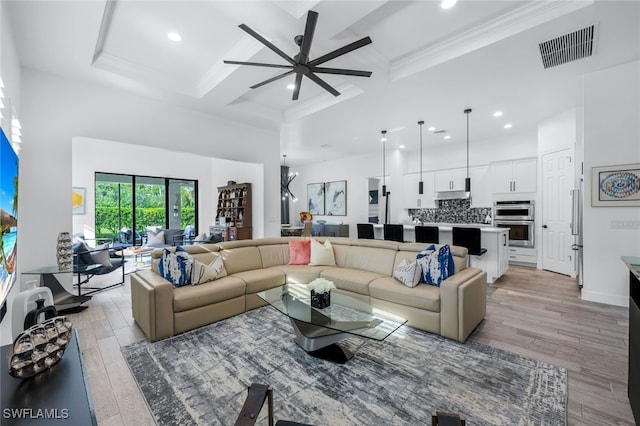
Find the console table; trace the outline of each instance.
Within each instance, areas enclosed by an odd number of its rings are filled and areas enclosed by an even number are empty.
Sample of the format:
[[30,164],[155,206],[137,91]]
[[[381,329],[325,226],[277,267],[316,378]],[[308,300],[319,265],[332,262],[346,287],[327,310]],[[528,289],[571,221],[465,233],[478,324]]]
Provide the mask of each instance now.
[[46,371],[27,379],[18,379],[9,375],[7,359],[10,345],[0,347],[0,361],[2,414],[1,425],[28,425],[41,424],[51,425],[55,424],[66,425],[97,425],[92,399],[90,393],[76,330],[74,328],[72,338],[59,362]]
[[628,388],[628,395],[632,411],[636,422],[640,422],[640,257],[623,256],[622,259],[630,270],[629,279],[629,343]]
[[[21,274],[30,275],[40,275],[40,286],[49,288],[52,293],[55,307],[59,312],[67,310],[81,310],[85,308],[82,304],[91,299],[90,295],[74,295],[68,292],[62,285],[55,276],[55,274],[73,274],[73,271],[60,271],[57,266],[48,266],[24,272]],[[86,268],[100,267],[98,265],[88,265]],[[80,287],[78,284],[78,291],[80,294]]]

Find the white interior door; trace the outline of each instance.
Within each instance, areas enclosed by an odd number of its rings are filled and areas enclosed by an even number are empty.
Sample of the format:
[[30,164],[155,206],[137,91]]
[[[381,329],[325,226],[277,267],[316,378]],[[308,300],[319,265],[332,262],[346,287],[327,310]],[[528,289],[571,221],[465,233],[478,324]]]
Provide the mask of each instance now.
[[550,271],[572,276],[575,276],[574,253],[571,249],[575,237],[571,234],[571,191],[575,186],[573,155],[573,149],[567,149],[561,151],[543,155],[542,177],[542,268]]

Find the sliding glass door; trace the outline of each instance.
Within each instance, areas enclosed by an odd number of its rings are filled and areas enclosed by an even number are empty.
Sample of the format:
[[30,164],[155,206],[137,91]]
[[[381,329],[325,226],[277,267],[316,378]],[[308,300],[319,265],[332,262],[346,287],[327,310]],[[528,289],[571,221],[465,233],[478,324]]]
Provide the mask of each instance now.
[[[197,211],[197,181],[192,180],[104,173],[95,173],[96,210],[95,223],[96,238],[112,238],[116,241],[141,244],[148,227],[154,227],[185,230],[185,234],[195,236],[198,224]],[[129,232],[129,241],[123,241],[123,233]],[[134,242],[131,236],[135,230],[136,237]]]

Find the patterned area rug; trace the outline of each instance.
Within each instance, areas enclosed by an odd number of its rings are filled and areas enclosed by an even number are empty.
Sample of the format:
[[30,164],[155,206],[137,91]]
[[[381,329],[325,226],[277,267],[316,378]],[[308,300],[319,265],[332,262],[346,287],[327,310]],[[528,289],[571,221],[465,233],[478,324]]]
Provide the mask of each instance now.
[[[274,389],[274,417],[319,425],[405,425],[430,424],[431,412],[445,411],[465,415],[468,425],[566,425],[567,373],[564,369],[471,341],[462,344],[408,327],[402,327],[383,342],[368,340],[355,336],[340,343],[356,354],[343,366],[309,356],[293,342],[293,331],[288,318],[269,307],[264,307],[154,344],[144,340],[121,349],[158,425],[229,425],[234,423],[247,395],[247,387],[254,382],[268,384]],[[260,416],[266,417],[266,404]]]

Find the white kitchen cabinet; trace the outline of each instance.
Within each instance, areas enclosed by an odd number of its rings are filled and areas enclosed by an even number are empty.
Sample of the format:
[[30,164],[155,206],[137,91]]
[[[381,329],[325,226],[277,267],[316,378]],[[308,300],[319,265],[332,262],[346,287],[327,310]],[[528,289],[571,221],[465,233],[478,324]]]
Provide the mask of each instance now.
[[532,266],[537,266],[537,251],[535,248],[515,247],[508,247],[508,261],[511,263],[520,265],[521,264]]
[[404,208],[435,208],[434,193],[434,172],[423,172],[422,176],[423,182],[423,195],[418,194],[418,184],[420,180],[420,173],[410,173],[403,176],[403,186]]
[[491,168],[488,166],[475,166],[470,168],[471,186],[471,207],[478,208],[484,207],[491,208],[492,206],[491,175]]
[[536,158],[525,158],[516,160],[491,163],[491,169],[493,194],[514,193],[527,193],[536,191],[537,168],[537,162]]
[[493,283],[507,271],[509,264],[509,258],[508,229],[492,232],[482,232],[481,237],[481,247],[487,249],[487,252],[481,256],[470,255],[470,265],[483,270],[487,272],[487,283]]
[[438,191],[464,190],[465,188],[466,168],[456,168],[454,169],[450,169],[440,170],[435,172],[435,190]]

